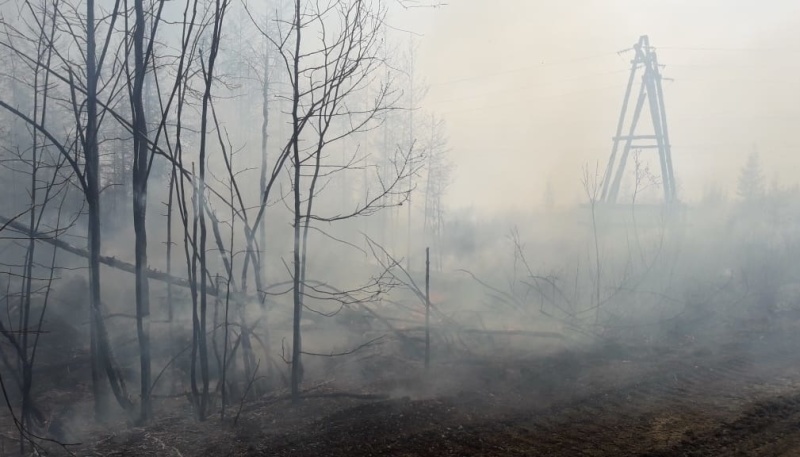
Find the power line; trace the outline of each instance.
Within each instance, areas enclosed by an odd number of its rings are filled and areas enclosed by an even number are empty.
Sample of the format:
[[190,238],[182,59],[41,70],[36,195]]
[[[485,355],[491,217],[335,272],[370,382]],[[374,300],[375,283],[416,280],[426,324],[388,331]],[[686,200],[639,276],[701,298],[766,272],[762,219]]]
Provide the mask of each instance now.
[[718,68],[745,68],[749,69],[756,68],[762,68],[772,70],[800,70],[800,66],[796,65],[774,66],[769,66],[762,63],[745,64],[737,63],[716,63],[708,64],[692,63],[694,64],[687,63],[685,64],[677,63],[664,64],[665,67],[670,68],[674,67],[681,68],[707,68],[711,69]]
[[[569,64],[579,62],[586,61],[613,55],[620,56],[624,61],[619,52],[605,52],[574,58],[549,61],[541,61],[540,64],[514,68],[496,72],[486,73],[455,79],[435,82],[427,85],[430,87],[460,83],[480,79],[488,78],[532,70],[546,67]],[[800,53],[800,48],[730,48],[696,47],[659,46],[655,49],[662,50],[672,50],[696,52],[794,52]],[[690,64],[670,64],[667,66],[690,66]],[[800,68],[800,67],[786,67],[789,68]],[[717,65],[709,65],[710,68]],[[741,65],[744,67],[748,65]]]
[[423,102],[426,104],[436,104],[449,103],[481,99],[490,96],[514,92],[519,93],[525,89],[579,81],[589,78],[593,78],[606,75],[622,73],[629,71],[626,69],[618,70],[604,72],[587,74],[574,78],[543,82],[531,84],[525,84],[522,86],[509,88],[501,90],[475,94],[464,97],[459,97]]
[[459,83],[473,80],[487,78],[521,72],[546,67],[560,65],[590,60],[616,54],[616,52],[608,52],[570,59],[557,60],[553,61],[541,61],[539,65],[520,67],[492,73],[487,73],[456,79],[436,82],[427,84],[431,87]]
[[783,53],[788,52],[800,52],[800,48],[725,48],[703,47],[670,47],[658,46],[657,50],[676,50],[698,52],[779,52]]
[[[455,84],[511,74],[543,68],[591,60],[607,56],[615,55],[619,56],[619,52],[606,52],[574,58],[552,61],[544,61],[537,65],[532,65],[495,72],[481,74],[455,79],[430,83],[427,87],[434,87]],[[786,48],[705,48],[675,47],[657,47],[661,50],[675,50],[701,52],[758,52],[763,51],[800,52],[800,49]],[[719,64],[667,64],[666,67],[683,68],[707,68],[711,69],[719,67],[732,68],[773,68],[760,64],[735,64],[721,63]],[[523,88],[511,89],[495,92],[498,93],[509,92],[530,87],[538,87],[566,82],[578,81],[590,77],[627,72],[627,69],[588,74],[577,78],[564,79],[556,81],[531,84],[526,84]],[[784,66],[775,68],[775,70],[800,70],[800,66]],[[461,99],[461,98],[444,100],[430,101],[430,104],[444,103]],[[751,81],[757,83],[791,83],[788,81]],[[475,96],[470,98],[479,98],[482,96]],[[687,80],[681,78],[682,82]]]
[[685,82],[694,83],[732,84],[741,84],[745,83],[757,85],[789,85],[800,84],[800,81],[796,80],[780,80],[758,79],[742,79],[730,78],[726,79],[710,78],[697,78],[692,77],[688,78],[679,78],[674,81],[681,83]]
[[481,105],[468,109],[456,109],[440,112],[440,114],[456,113],[461,113],[510,106],[515,106],[521,104],[528,104],[535,100],[564,97],[589,92],[598,92],[613,89],[617,89],[625,86],[625,84],[614,84],[616,85],[604,86],[574,91],[551,94],[541,96],[529,97],[522,99],[517,99],[514,101],[500,104],[486,105]]
[[[579,77],[570,79],[532,84],[496,91],[485,92],[462,97],[457,97],[437,100],[423,101],[422,104],[427,106],[459,103],[479,100],[508,93],[522,93],[524,89],[554,85],[564,82],[576,82],[587,77]],[[684,78],[674,79],[674,83],[704,84],[702,83],[727,84],[781,85],[800,85],[800,80],[741,79],[735,79],[698,78],[694,77]],[[500,107],[527,103],[530,100],[569,96],[575,94],[598,91],[602,91],[615,88],[624,87],[623,83],[582,89],[576,91],[562,92],[540,96],[522,98],[508,103],[489,105],[483,105],[475,109],[482,109],[494,107]],[[594,74],[589,76],[608,74],[621,73],[628,70],[619,70]],[[453,109],[442,113],[473,111],[472,109],[462,110]]]

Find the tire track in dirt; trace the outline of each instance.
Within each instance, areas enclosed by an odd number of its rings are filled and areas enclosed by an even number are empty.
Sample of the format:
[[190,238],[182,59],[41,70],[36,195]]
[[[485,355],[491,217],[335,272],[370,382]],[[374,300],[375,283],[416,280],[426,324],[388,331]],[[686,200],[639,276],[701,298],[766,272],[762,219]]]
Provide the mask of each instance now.
[[[795,351],[747,351],[714,356],[677,358],[667,361],[640,378],[621,382],[603,389],[582,388],[580,379],[563,387],[583,392],[547,407],[528,406],[504,411],[484,399],[468,395],[468,400],[452,398],[406,402],[385,402],[359,408],[319,421],[310,427],[264,443],[259,455],[313,455],[302,450],[325,450],[325,455],[596,455],[723,455],[737,435],[727,431],[729,426],[745,434],[781,420],[800,416],[800,400],[788,402],[786,406],[760,409],[736,423],[737,418],[757,400],[791,392],[796,386],[786,386],[772,381],[785,378],[800,381],[800,373],[794,368],[800,361]],[[720,433],[719,444],[692,454],[692,449],[713,433]],[[756,440],[748,450],[757,452],[764,447]],[[764,418],[764,412],[773,409],[782,413]],[[539,404],[535,397],[528,404]],[[769,453],[746,455],[779,455]],[[530,391],[536,391],[534,382]]]
[[715,455],[768,455],[772,456],[789,455],[797,455],[800,450],[800,395],[789,397],[781,397],[754,403],[744,410],[738,418],[729,422],[724,422],[704,433],[693,433],[684,440],[658,452],[651,452],[644,454],[650,457]]
[[[257,456],[424,456],[473,455],[620,456],[747,455],[762,456],[800,455],[800,350],[800,335],[787,332],[733,345],[718,345],[712,348],[693,346],[619,348],[612,353],[600,349],[522,360],[495,358],[455,362],[424,374],[408,371],[403,379],[427,379],[434,384],[419,386],[427,397],[416,400],[406,398],[365,403],[321,398],[308,399],[290,409],[287,402],[274,402],[246,410],[237,429],[229,429],[212,424],[195,424],[190,420],[165,422],[143,434],[124,433],[100,449],[135,456],[166,455],[145,437],[152,436],[186,455]],[[186,432],[197,433],[185,440]]]
[[[509,426],[527,425],[538,444],[526,452],[555,455],[781,455],[779,447],[797,450],[796,444],[800,441],[800,400],[797,385],[788,387],[772,381],[777,378],[800,380],[800,374],[796,369],[798,358],[794,352],[781,350],[781,353],[736,355],[725,359],[707,362],[699,360],[688,361],[650,375],[645,379],[549,408],[544,416],[518,415],[509,421]],[[767,433],[765,439],[771,447],[763,447],[757,438],[751,444],[731,447],[731,443],[750,434],[757,436],[760,429],[766,427],[782,431]],[[696,454],[691,451],[710,436],[720,437],[717,444],[706,445]],[[775,400],[762,400],[773,396],[792,392],[799,396]],[[776,440],[776,436],[786,436],[791,431],[793,439]],[[744,449],[743,453],[726,453],[732,449]],[[767,406],[755,406],[758,399],[765,401]],[[513,442],[514,436],[505,436]]]

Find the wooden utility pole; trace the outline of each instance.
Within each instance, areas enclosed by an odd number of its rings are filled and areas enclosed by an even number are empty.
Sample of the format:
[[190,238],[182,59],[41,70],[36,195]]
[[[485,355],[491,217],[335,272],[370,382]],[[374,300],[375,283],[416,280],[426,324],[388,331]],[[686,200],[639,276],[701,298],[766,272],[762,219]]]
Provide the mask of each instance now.
[[[604,176],[601,200],[607,203],[616,203],[623,174],[631,149],[657,149],[659,158],[665,202],[669,204],[677,200],[676,185],[673,170],[670,142],[662,86],[662,77],[655,49],[651,47],[648,36],[642,36],[633,48],[635,55],[631,63],[631,69],[613,144],[612,151]],[[640,69],[644,71],[642,76],[637,100],[628,129],[627,134],[623,134],[634,84]],[[646,101],[650,112],[654,134],[650,135],[637,134],[636,130]],[[621,154],[617,163],[617,155],[622,145]]]

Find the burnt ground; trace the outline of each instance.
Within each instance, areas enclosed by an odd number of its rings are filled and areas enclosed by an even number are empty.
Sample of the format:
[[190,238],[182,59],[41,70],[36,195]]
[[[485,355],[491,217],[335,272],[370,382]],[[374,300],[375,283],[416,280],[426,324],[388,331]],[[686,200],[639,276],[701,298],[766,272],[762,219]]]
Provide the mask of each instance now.
[[[238,424],[220,424],[218,415],[201,424],[191,419],[184,400],[161,412],[159,421],[145,428],[124,427],[114,431],[99,431],[72,450],[78,455],[130,456],[202,456],[433,456],[446,455],[655,456],[735,455],[758,456],[800,455],[800,336],[792,330],[736,335],[737,342],[712,346],[686,342],[668,347],[614,344],[589,351],[565,351],[544,357],[513,360],[488,360],[472,359],[437,364],[425,375],[421,367],[407,366],[374,383],[349,390],[331,381],[312,388],[299,405],[291,405],[284,393],[274,393],[243,405]],[[229,408],[229,417],[235,415],[238,405]]]
[[[68,448],[76,456],[358,456],[518,455],[575,456],[800,455],[800,318],[782,319],[772,327],[692,337],[670,335],[666,340],[630,336],[596,341],[579,349],[573,344],[557,344],[523,335],[493,337],[493,343],[481,342],[479,346],[490,350],[481,354],[450,345],[451,353],[434,360],[428,372],[421,366],[419,355],[383,346],[367,354],[343,359],[335,370],[308,380],[304,397],[298,405],[292,405],[285,390],[272,391],[247,402],[229,405],[224,423],[217,413],[201,424],[194,419],[186,397],[178,395],[157,398],[156,422],[140,428],[122,418],[94,423],[88,379],[88,360],[78,352],[61,359],[45,360],[38,379],[49,379],[51,385],[36,397],[50,425],[48,432],[61,432],[61,440],[77,444]],[[15,451],[13,427],[0,413],[0,456]],[[63,449],[43,443],[51,455],[68,455]]]

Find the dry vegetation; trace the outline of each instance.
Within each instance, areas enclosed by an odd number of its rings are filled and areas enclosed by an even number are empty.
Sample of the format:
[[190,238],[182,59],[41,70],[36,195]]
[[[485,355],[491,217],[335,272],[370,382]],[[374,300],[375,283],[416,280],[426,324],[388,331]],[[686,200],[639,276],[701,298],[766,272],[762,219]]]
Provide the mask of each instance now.
[[553,208],[531,214],[449,215],[443,199],[452,172],[443,120],[416,109],[424,91],[414,75],[413,40],[387,22],[394,8],[442,6],[435,2],[362,0],[245,2],[229,0],[28,0],[0,3],[0,146],[4,195],[0,203],[0,315],[0,454],[52,455],[794,455],[798,452],[800,285],[800,210],[797,189],[765,188],[757,155],[744,166],[735,203],[711,199],[689,205],[676,201],[647,207],[647,191],[660,186],[635,154],[635,179],[621,182],[620,204],[601,203],[603,176],[584,168],[584,206]]

